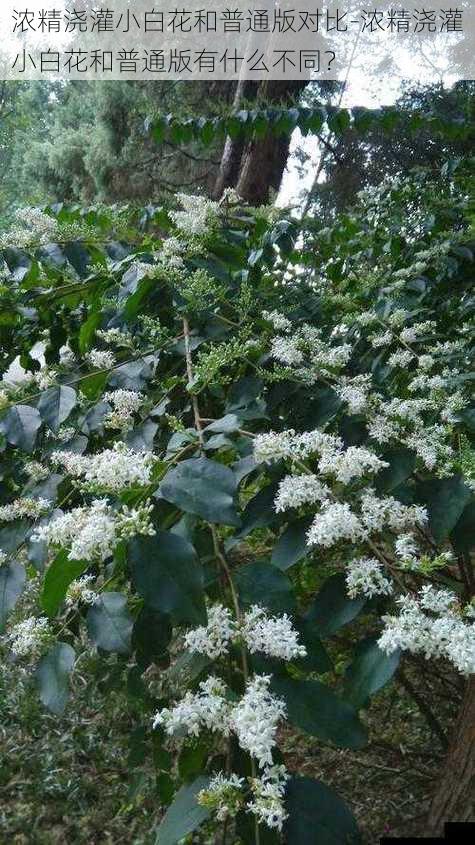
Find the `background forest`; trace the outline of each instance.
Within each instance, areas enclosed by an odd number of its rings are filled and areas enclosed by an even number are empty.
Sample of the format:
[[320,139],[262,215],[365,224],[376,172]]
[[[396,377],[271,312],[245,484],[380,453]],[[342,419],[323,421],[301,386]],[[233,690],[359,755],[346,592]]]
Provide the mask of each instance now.
[[[340,83],[1,83],[0,91],[0,338],[3,378],[0,395],[0,843],[214,843],[237,845],[378,843],[381,836],[440,834],[445,821],[473,821],[475,645],[473,635],[475,480],[473,379],[474,141],[474,82],[453,85],[405,86],[393,107],[342,109]],[[286,166],[293,168],[291,204],[279,192]],[[298,179],[312,170],[311,190],[299,193]]]

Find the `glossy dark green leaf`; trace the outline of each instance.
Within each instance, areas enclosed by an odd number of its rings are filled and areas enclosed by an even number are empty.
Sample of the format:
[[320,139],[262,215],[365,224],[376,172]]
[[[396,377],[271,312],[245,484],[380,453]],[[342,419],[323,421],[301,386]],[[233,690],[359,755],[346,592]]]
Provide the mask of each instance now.
[[398,487],[410,477],[415,469],[416,457],[415,453],[407,449],[401,448],[397,448],[386,451],[382,456],[383,460],[390,464],[388,467],[380,471],[376,477],[375,482],[376,489],[380,492],[389,492]]
[[48,616],[55,616],[64,601],[68,588],[73,581],[80,577],[88,567],[88,563],[83,561],[69,560],[67,552],[62,549],[58,554],[47,570],[44,578],[40,601],[42,608]]
[[284,571],[290,568],[296,563],[310,553],[306,540],[306,536],[311,522],[311,518],[303,518],[291,523],[280,536],[272,552],[271,563],[279,569]]
[[182,786],[175,797],[158,828],[155,845],[177,845],[184,837],[198,829],[203,822],[209,817],[210,811],[197,803],[196,795],[208,786],[210,778],[205,776],[200,776],[191,784]]
[[0,633],[3,631],[8,614],[15,606],[23,591],[26,579],[25,569],[22,565],[16,562],[11,562],[0,566]]
[[148,537],[137,536],[128,543],[128,557],[133,581],[138,592],[143,598],[148,607],[172,617],[176,623],[203,624],[206,620],[203,586],[203,572],[193,546],[181,536],[168,531],[158,531],[154,536]]
[[61,424],[67,420],[77,403],[77,395],[74,389],[64,385],[53,387],[45,391],[40,398],[38,405],[38,410],[43,421],[54,431],[57,432]]
[[239,568],[236,573],[235,580],[241,600],[245,605],[259,604],[276,613],[294,610],[295,604],[295,598],[292,585],[288,577],[281,571],[267,562],[256,562]]
[[69,697],[69,677],[74,667],[75,659],[74,649],[68,643],[58,642],[41,660],[35,672],[35,679],[38,686],[41,701],[49,710],[57,715],[61,715],[64,711]]
[[452,477],[439,479],[431,479],[417,484],[417,492],[418,498],[427,508],[429,516],[429,527],[435,542],[439,544],[446,539],[457,524],[466,506],[472,498],[472,492],[461,476],[457,475]]
[[307,614],[307,620],[314,625],[316,633],[322,637],[327,637],[332,635],[341,627],[352,621],[360,612],[366,604],[365,598],[350,599],[347,594],[344,574],[337,573],[328,579],[318,593]]
[[348,668],[345,676],[344,695],[345,699],[358,709],[366,704],[370,697],[387,684],[397,670],[400,660],[400,652],[396,651],[390,655],[385,654],[377,645],[377,638],[368,638],[359,644],[353,661]]
[[288,819],[285,825],[284,833],[286,845],[346,845],[359,845],[361,838],[355,819],[346,804],[336,793],[323,783],[306,777],[292,777],[286,791],[286,809],[288,813]]
[[210,522],[235,526],[239,525],[239,518],[236,509],[235,499],[237,488],[236,478],[233,472],[227,467],[206,458],[193,458],[183,462],[168,472],[160,486],[158,495],[186,512],[195,514]]
[[96,646],[106,651],[124,654],[129,654],[131,647],[131,636],[133,625],[133,619],[127,608],[127,597],[117,592],[104,592],[89,610],[87,616],[87,625],[89,636]]
[[465,508],[461,516],[450,535],[451,542],[458,553],[469,554],[475,547],[475,501],[471,501]]
[[355,709],[348,703],[339,698],[329,687],[316,680],[299,680],[282,676],[274,676],[272,682],[272,690],[286,701],[288,718],[292,724],[311,735],[332,743],[341,748],[360,749],[367,743],[368,736],[367,729],[360,721]]
[[38,410],[26,405],[17,405],[10,408],[0,420],[0,432],[4,434],[8,443],[21,449],[27,452],[32,452],[35,446],[37,433],[42,423],[42,419]]

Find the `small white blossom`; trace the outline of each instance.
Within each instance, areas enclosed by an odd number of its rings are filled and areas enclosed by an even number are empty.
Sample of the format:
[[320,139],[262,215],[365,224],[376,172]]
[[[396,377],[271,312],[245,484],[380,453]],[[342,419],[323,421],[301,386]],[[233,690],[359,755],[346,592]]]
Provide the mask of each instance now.
[[307,653],[306,649],[303,645],[299,645],[299,634],[294,628],[290,619],[286,613],[280,616],[269,616],[263,608],[255,605],[245,614],[240,632],[251,654],[261,652],[270,657],[282,659],[288,661],[301,657],[305,657]]
[[91,349],[85,357],[87,363],[92,367],[100,370],[113,368],[116,362],[114,354],[107,350]]
[[95,580],[94,576],[90,575],[86,575],[72,582],[69,586],[66,595],[66,606],[70,607],[80,601],[86,604],[92,605],[97,600],[98,595],[91,587]]
[[203,729],[221,733],[226,736],[229,732],[230,705],[226,697],[226,688],[223,682],[217,677],[211,676],[199,684],[199,691],[195,693],[187,692],[182,700],[171,709],[165,708],[158,712],[153,719],[153,728],[162,727],[169,736],[173,736],[177,731],[182,731],[189,735],[197,737]]
[[172,211],[169,215],[179,230],[187,237],[198,237],[207,235],[216,228],[219,220],[219,204],[203,196],[189,195],[182,193],[176,195],[184,211]]
[[271,677],[263,675],[256,675],[246,684],[246,690],[241,700],[232,710],[230,716],[230,727],[236,734],[241,748],[256,759],[261,768],[272,764],[272,752],[276,742],[276,735],[279,721],[286,716],[286,707],[284,701],[272,694],[269,690]]
[[307,541],[309,546],[316,546],[330,547],[343,539],[357,542],[364,539],[367,533],[364,526],[357,515],[353,513],[348,503],[334,502],[323,506],[321,511],[316,516],[307,534]]
[[118,492],[133,487],[147,486],[150,482],[155,458],[150,452],[141,454],[127,448],[125,444],[117,441],[112,449],[107,449],[94,455],[81,456],[73,453],[56,451],[50,456],[52,462],[65,468],[69,474],[74,477],[84,479],[84,487],[89,490],[96,491]]
[[43,617],[38,618],[34,617],[28,617],[15,625],[8,634],[8,639],[12,652],[19,657],[29,657],[32,662],[43,652],[45,647],[52,639],[52,633],[47,619]]
[[186,648],[190,651],[205,654],[213,660],[227,653],[230,642],[236,634],[236,624],[232,618],[231,613],[229,609],[220,604],[216,604],[208,609],[208,622],[206,626],[201,626],[190,631],[186,634],[184,643]]
[[32,482],[36,483],[40,482],[48,477],[49,473],[49,469],[39,462],[35,461],[31,461],[24,464],[24,469],[25,473],[29,476]]
[[351,562],[348,566],[345,577],[348,595],[352,598],[362,595],[371,598],[375,595],[389,595],[392,591],[392,584],[385,576],[383,568],[379,561],[374,558],[360,558]]
[[267,321],[271,323],[276,331],[281,331],[288,332],[292,327],[291,321],[278,311],[274,310],[270,312],[264,310],[262,313],[263,318]]
[[287,365],[294,365],[301,364],[304,359],[304,355],[302,351],[299,347],[299,342],[298,338],[277,337],[273,339],[271,346],[271,354],[273,358]]
[[415,356],[411,351],[407,350],[401,350],[391,354],[388,359],[388,366],[392,368],[405,368],[411,363]]
[[214,812],[217,820],[222,822],[229,818],[233,818],[240,809],[243,803],[244,799],[242,788],[245,782],[243,778],[239,777],[233,773],[226,775],[222,772],[218,772],[212,778],[208,786],[197,794],[197,803]]
[[291,508],[297,508],[309,504],[321,503],[327,500],[330,496],[330,490],[318,479],[316,475],[310,474],[306,475],[293,475],[287,476],[280,482],[277,495],[274,501],[274,506],[277,513],[283,512]]
[[35,499],[26,497],[17,499],[6,505],[0,506],[0,521],[8,522],[23,518],[36,519],[46,514],[52,507],[51,502],[42,498]]
[[272,829],[282,831],[283,825],[288,816],[285,807],[285,794],[286,784],[289,778],[284,766],[277,765],[265,768],[260,778],[255,778],[251,780],[252,801],[247,805],[247,810],[256,816],[257,820]]

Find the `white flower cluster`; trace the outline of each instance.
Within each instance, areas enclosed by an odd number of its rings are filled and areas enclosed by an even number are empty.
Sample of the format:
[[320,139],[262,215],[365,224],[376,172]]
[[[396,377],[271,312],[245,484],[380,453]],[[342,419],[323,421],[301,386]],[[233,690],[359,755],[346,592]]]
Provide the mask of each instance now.
[[66,595],[66,606],[70,607],[79,602],[91,605],[95,602],[98,597],[98,595],[91,587],[95,580],[94,576],[90,575],[86,575],[72,582],[68,588]]
[[92,367],[99,370],[104,370],[114,368],[116,361],[114,354],[107,350],[101,350],[93,348],[86,354],[85,359],[88,364]]
[[406,506],[393,497],[377,497],[374,490],[368,488],[360,496],[361,513],[355,513],[348,502],[338,502],[324,503],[320,511],[316,516],[307,534],[307,541],[310,546],[316,546],[330,547],[343,539],[355,543],[366,540],[371,534],[381,532],[385,527],[397,532],[417,526],[421,527],[426,523],[428,518],[426,508],[416,505]]
[[169,215],[179,230],[187,237],[200,237],[205,236],[215,229],[219,220],[219,204],[203,196],[192,195],[188,195],[184,193],[179,193],[176,195],[184,211],[172,211]]
[[393,340],[393,336],[392,332],[388,330],[382,333],[373,335],[369,337],[372,347],[376,349],[379,348],[390,345]]
[[177,731],[182,731],[188,735],[198,737],[203,729],[221,733],[225,736],[229,735],[229,722],[232,706],[226,697],[226,686],[222,680],[214,676],[210,676],[204,681],[200,682],[198,692],[196,693],[187,692],[182,700],[171,709],[165,708],[158,712],[153,719],[153,728],[162,727],[169,736],[173,736]]
[[41,245],[49,243],[56,236],[58,226],[57,221],[37,208],[31,207],[25,207],[16,211],[15,216],[18,225],[0,238],[0,248],[7,247],[13,245],[17,248],[24,248],[28,246],[33,242],[37,243]]
[[343,447],[343,442],[340,438],[325,433],[317,429],[311,432],[297,433],[292,429],[278,433],[273,432],[257,435],[253,442],[254,448],[254,456],[257,463],[276,461],[283,459],[292,459],[301,460],[317,452],[332,449],[338,449]]
[[217,603],[208,610],[208,625],[195,628],[185,635],[185,646],[189,651],[205,654],[213,660],[227,653],[231,643],[239,640],[245,643],[251,653],[261,652],[268,656],[289,661],[295,658],[306,656],[306,648],[298,643],[298,633],[293,627],[291,620],[286,613],[281,616],[270,616],[261,606],[253,605],[239,623],[233,619],[230,610]]
[[424,322],[413,324],[413,326],[403,329],[400,334],[400,339],[406,343],[413,343],[418,341],[422,336],[427,334],[435,329],[436,325],[435,321],[424,321]]
[[93,455],[82,456],[74,453],[57,451],[52,453],[51,460],[53,464],[61,466],[73,477],[84,479],[81,488],[94,492],[103,491],[114,493],[133,487],[147,486],[151,480],[151,475],[155,459],[151,453],[139,453],[127,448],[125,444],[117,441],[112,448]]
[[301,506],[318,502],[322,503],[330,498],[331,494],[330,490],[313,474],[306,475],[291,475],[287,476],[280,482],[277,495],[274,501],[274,506],[277,513],[283,512],[289,509],[301,507]]
[[140,409],[145,397],[141,393],[134,391],[122,389],[104,393],[103,401],[110,403],[113,407],[112,411],[104,417],[104,424],[107,428],[124,430],[129,428],[132,423],[134,415]]
[[344,343],[336,346],[332,346],[323,340],[320,331],[311,325],[304,324],[292,337],[278,336],[273,339],[271,346],[271,354],[273,358],[288,366],[303,364],[304,360],[307,359],[306,367],[298,371],[303,378],[313,380],[318,376],[318,372],[326,373],[330,370],[338,369],[348,363],[352,353],[352,345]]
[[292,327],[291,321],[278,311],[274,310],[269,312],[265,310],[262,313],[263,318],[267,321],[271,323],[273,327],[276,331],[281,331],[285,332],[289,331]]
[[380,648],[389,655],[398,649],[406,650],[414,654],[423,654],[426,659],[437,658],[444,658],[450,661],[460,673],[466,675],[475,673],[475,626],[472,622],[467,623],[463,620],[455,594],[445,590],[436,590],[429,585],[425,585],[417,597],[403,596],[396,600],[401,610],[398,616],[387,616],[383,618],[385,628],[378,642]]
[[342,377],[339,384],[336,388],[336,392],[342,401],[347,403],[350,414],[358,414],[365,410],[367,406],[369,393],[371,389],[371,383],[372,379],[371,375],[364,374],[352,378],[348,377]]
[[120,511],[114,511],[104,498],[92,502],[91,506],[75,508],[57,517],[47,524],[38,527],[31,539],[35,542],[45,542],[51,546],[68,548],[70,557],[75,560],[94,561],[104,561],[112,555],[120,540],[139,534],[149,535],[155,533],[150,521],[151,506],[145,505],[135,509],[124,508]]
[[289,776],[284,766],[280,765],[275,765],[267,767],[260,778],[255,778],[251,780],[252,801],[247,805],[247,809],[256,816],[259,823],[264,823],[267,827],[281,831],[288,814],[285,809],[284,799],[286,786]]
[[414,360],[415,356],[411,351],[403,349],[404,350],[399,350],[391,354],[388,359],[388,366],[392,368],[405,368]]
[[96,334],[104,343],[119,347],[129,347],[133,345],[133,336],[130,332],[122,330],[118,328],[111,328],[113,329],[101,330],[97,330]]
[[346,582],[347,592],[350,598],[355,598],[361,595],[370,598],[376,595],[388,595],[392,593],[393,588],[390,580],[386,578],[381,564],[376,558],[361,558],[351,561],[348,565],[345,576]]
[[17,499],[6,505],[0,506],[0,521],[9,522],[19,519],[27,518],[32,519],[37,519],[44,515],[50,510],[52,506],[50,501],[42,498],[35,499],[25,497]]
[[305,355],[294,338],[286,337],[277,337],[273,339],[271,346],[271,356],[285,365],[297,365],[303,363]]
[[323,475],[333,475],[336,480],[344,484],[348,484],[353,478],[360,478],[369,473],[373,474],[388,466],[388,463],[378,458],[375,453],[364,447],[351,446],[344,451],[340,448],[336,449],[331,448],[322,450],[322,453],[318,463],[318,470]]
[[49,473],[49,469],[39,462],[35,461],[30,461],[25,464],[23,468],[25,473],[29,476],[32,482],[36,483],[40,482],[48,477]]
[[44,617],[28,617],[15,625],[8,634],[8,641],[11,649],[14,654],[19,657],[29,657],[32,662],[39,656],[40,656],[52,638],[52,632],[49,626],[48,620]]
[[276,735],[279,722],[286,716],[286,707],[284,701],[273,695],[269,689],[271,677],[266,675],[254,675],[247,683],[245,692],[241,700],[231,711],[229,719],[230,728],[237,736],[240,747],[255,758],[261,768],[272,765],[272,753],[276,740]]
[[197,796],[197,802],[214,813],[217,820],[222,822],[229,818],[234,818],[242,806],[244,800],[242,790],[245,780],[233,773],[226,775],[222,772],[219,772],[212,777],[207,787],[199,792]]

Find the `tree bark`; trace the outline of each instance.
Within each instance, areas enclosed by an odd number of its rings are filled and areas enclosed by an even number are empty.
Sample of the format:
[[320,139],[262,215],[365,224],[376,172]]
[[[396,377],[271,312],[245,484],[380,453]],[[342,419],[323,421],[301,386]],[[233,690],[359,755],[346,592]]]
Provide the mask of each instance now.
[[[243,152],[238,180],[236,186],[238,194],[249,203],[258,205],[268,201],[270,189],[279,190],[288,155],[290,141],[290,137],[277,137],[269,133],[262,138],[254,138],[247,144]],[[258,94],[260,99],[267,103],[279,103],[286,105],[295,100],[306,85],[306,80],[282,81],[271,80],[260,83]]]
[[[269,133],[261,138],[254,138],[247,142],[241,139],[226,138],[219,174],[214,191],[215,197],[219,198],[226,187],[235,187],[242,198],[251,204],[258,205],[268,200],[270,189],[279,190],[283,172],[287,161],[290,139],[286,137],[276,137]],[[307,84],[305,80],[286,81],[266,80],[259,84],[256,98],[258,102],[288,105],[294,100]],[[249,83],[239,81],[233,105],[235,110],[245,96],[249,97]]]
[[436,836],[441,836],[445,822],[475,822],[474,794],[475,776],[475,676],[468,680],[460,714],[457,721],[442,775],[430,807],[428,822],[428,834]]

